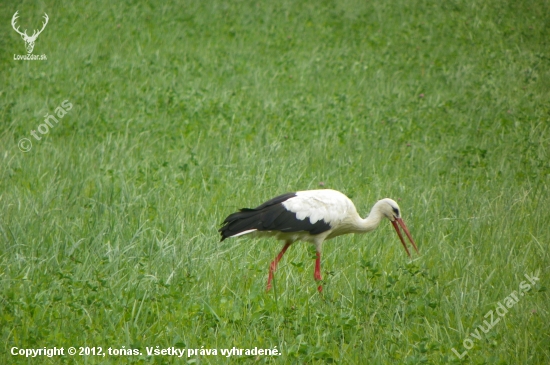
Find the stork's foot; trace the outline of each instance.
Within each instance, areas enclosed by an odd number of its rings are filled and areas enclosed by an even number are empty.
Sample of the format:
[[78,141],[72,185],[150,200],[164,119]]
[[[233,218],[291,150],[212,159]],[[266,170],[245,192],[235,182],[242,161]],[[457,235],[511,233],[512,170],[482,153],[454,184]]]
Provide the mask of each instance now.
[[273,275],[277,267],[278,263],[288,248],[292,243],[293,242],[287,241],[286,241],[284,246],[277,256],[271,263],[269,267],[268,282],[267,284],[266,291],[269,291],[272,287],[271,283],[273,278]]
[[272,287],[272,284],[273,274],[275,270],[277,265],[276,261],[273,261],[270,265],[269,269],[268,280],[266,290],[267,293]]
[[[322,280],[321,271],[321,264],[320,262],[321,258],[321,254],[318,250],[316,253],[316,259],[314,275],[314,279],[319,282]],[[319,293],[323,292],[322,291],[322,285],[319,285],[317,289],[318,289]]]

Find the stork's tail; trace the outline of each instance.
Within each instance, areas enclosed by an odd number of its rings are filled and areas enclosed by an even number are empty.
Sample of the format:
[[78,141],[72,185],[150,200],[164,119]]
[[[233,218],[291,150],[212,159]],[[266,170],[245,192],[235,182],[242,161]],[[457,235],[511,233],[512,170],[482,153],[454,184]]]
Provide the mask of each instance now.
[[259,211],[252,209],[245,208],[237,212],[230,215],[224,220],[223,225],[219,230],[221,237],[221,241],[222,241],[230,237],[235,237],[257,231],[262,222],[260,216],[261,215]]
[[282,230],[285,231],[289,229],[288,221],[295,217],[294,213],[288,212],[281,203],[291,198],[296,196],[296,193],[286,193],[270,200],[255,208],[244,208],[228,216],[224,221],[219,231],[221,234],[221,241],[230,237],[235,237],[257,231]]

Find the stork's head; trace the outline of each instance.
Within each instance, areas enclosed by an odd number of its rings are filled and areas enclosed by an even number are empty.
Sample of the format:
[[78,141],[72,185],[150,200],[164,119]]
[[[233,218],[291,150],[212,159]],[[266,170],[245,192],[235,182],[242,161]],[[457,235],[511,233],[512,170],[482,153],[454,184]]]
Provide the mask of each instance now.
[[397,219],[401,217],[400,213],[400,209],[398,205],[394,200],[387,198],[386,198],[377,202],[378,210],[392,222]]
[[401,233],[400,228],[401,227],[407,236],[417,253],[418,253],[417,247],[407,227],[401,217],[401,213],[400,209],[398,205],[393,199],[385,198],[377,202],[378,209],[380,213],[387,217],[391,222],[399,237],[408,255],[410,256],[410,253],[407,247],[404,239]]

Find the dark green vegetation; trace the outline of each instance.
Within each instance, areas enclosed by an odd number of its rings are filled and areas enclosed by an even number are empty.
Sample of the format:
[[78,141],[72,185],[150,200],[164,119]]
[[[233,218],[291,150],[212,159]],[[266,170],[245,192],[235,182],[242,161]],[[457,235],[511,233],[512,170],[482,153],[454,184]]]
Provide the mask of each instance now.
[[[277,357],[234,357],[236,362],[378,364],[410,363],[541,364],[550,363],[550,323],[548,284],[550,223],[550,2],[542,1],[349,1],[300,4],[294,1],[92,2],[1,3],[0,181],[0,363],[46,364],[183,363],[227,363],[226,357],[146,357],[145,346],[188,348],[278,348],[284,355]],[[313,277],[313,252],[305,243],[292,246],[277,269],[273,292],[264,293],[268,266],[281,246],[273,240],[229,239],[220,244],[217,229],[227,214],[288,191],[318,188],[321,183],[350,196],[363,216],[380,197],[396,199],[421,252],[410,261],[387,221],[376,232],[362,236],[344,236],[324,244],[324,296],[318,295]],[[87,346],[140,348],[144,356],[24,358],[9,355],[12,348]],[[47,54],[48,61],[14,61],[11,54],[25,54],[24,43],[8,23],[18,9],[22,28],[38,28],[46,11],[51,20],[37,40],[33,54]],[[470,335],[532,272],[540,279],[494,327],[476,339]],[[66,99],[74,106],[39,142],[30,134]],[[16,143],[25,136],[33,142],[32,150],[23,154]],[[450,348],[462,353],[465,338],[474,344],[461,361]]]

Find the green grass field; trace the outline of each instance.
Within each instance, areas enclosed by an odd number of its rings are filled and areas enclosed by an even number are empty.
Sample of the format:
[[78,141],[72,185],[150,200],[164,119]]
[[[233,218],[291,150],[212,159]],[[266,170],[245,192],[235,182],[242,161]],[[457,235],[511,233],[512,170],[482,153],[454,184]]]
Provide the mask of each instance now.
[[[199,1],[49,2],[8,1],[1,4],[0,119],[0,364],[216,364],[235,363],[312,364],[550,364],[550,295],[548,291],[550,224],[550,1],[400,1]],[[292,245],[275,273],[274,290],[265,293],[268,265],[282,246],[277,240],[241,238],[219,242],[218,228],[225,217],[240,207],[253,207],[281,193],[322,187],[340,190],[350,197],[363,217],[380,197],[396,199],[421,253],[409,259],[387,220],[375,232],[360,236],[343,236],[325,243],[323,254],[324,293],[319,296],[313,276],[315,252],[309,243]],[[46,61],[14,60],[14,55],[26,55],[25,44],[9,23],[17,9],[21,29],[39,28],[45,11],[50,21],[36,42],[33,54],[48,56]],[[64,347],[64,356],[26,358],[13,350]],[[282,355],[222,356],[221,349],[275,349]],[[147,355],[154,348],[203,349],[203,355]],[[44,121],[66,100],[73,107],[49,129]],[[22,137],[33,143],[29,152],[20,151]],[[525,274],[540,279],[527,290]],[[119,349],[136,349],[140,354],[126,355]],[[66,354],[70,346],[77,348],[75,356]]]

